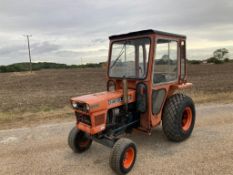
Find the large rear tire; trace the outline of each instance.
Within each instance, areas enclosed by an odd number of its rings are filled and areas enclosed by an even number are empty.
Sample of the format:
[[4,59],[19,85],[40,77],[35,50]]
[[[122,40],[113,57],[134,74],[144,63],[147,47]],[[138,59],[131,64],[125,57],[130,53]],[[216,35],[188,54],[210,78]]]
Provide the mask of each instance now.
[[136,160],[137,148],[135,143],[129,139],[123,138],[121,138],[115,143],[112,149],[109,162],[110,163],[110,167],[118,174],[125,174],[129,172],[133,167]]
[[82,131],[75,127],[73,127],[69,134],[68,139],[68,144],[71,149],[76,153],[80,153],[86,151],[90,147],[92,143],[92,138],[91,140],[89,136],[88,138],[88,134]]
[[165,104],[164,111],[163,109],[162,124],[163,130],[165,134],[169,140],[177,142],[182,141],[188,138],[191,134],[194,127],[195,121],[195,106],[191,98],[182,94],[175,94],[169,98],[168,99]]

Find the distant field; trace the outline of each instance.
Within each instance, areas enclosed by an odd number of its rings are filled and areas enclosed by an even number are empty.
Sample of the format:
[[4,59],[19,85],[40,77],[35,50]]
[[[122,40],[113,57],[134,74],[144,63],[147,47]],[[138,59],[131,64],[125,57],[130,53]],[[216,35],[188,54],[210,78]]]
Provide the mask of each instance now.
[[[69,101],[70,97],[106,90],[106,85],[105,81],[106,75],[105,70],[100,68],[88,68],[82,69],[70,69],[48,70],[35,71],[31,74],[26,72],[16,73],[1,73],[0,78],[1,82],[0,87],[0,124],[13,121],[28,122],[35,120],[39,122],[41,119],[48,120],[52,118],[66,118],[71,115],[72,110],[69,107]],[[229,64],[213,65],[206,64],[200,65],[189,65],[188,73],[190,82],[194,84],[193,88],[184,92],[191,96],[197,104],[209,102],[214,103],[228,103],[233,102],[233,63],[227,63]]]
[[189,90],[186,91],[194,100],[197,103],[204,103],[208,102],[213,103],[228,103],[233,102],[233,63],[229,63],[227,64],[222,64],[218,65],[212,64],[188,65],[188,80],[194,84],[193,88]]

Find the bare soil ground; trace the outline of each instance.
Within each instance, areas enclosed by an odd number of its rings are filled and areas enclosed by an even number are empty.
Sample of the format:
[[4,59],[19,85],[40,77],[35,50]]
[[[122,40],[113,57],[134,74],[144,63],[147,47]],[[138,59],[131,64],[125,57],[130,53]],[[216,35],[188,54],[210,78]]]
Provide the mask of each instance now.
[[[91,69],[80,69],[48,70],[36,71],[31,74],[27,72],[15,73],[0,73],[0,128],[9,128],[17,126],[28,125],[44,122],[49,122],[50,120],[65,121],[73,120],[72,111],[69,107],[69,101],[70,97],[106,90],[106,70],[99,68],[93,68]],[[227,63],[229,64],[215,65],[206,64],[200,65],[189,65],[188,68],[189,81],[193,83],[194,87],[190,90],[183,91],[191,96],[197,104],[209,102],[212,103],[229,103],[233,102],[233,63]]]
[[40,122],[46,120],[46,122],[51,119],[65,120],[71,117],[72,110],[69,107],[70,103],[69,101],[70,97],[101,91],[105,90],[105,72],[101,69],[68,69],[64,70],[48,70],[36,71],[31,74],[27,72],[15,73],[8,73],[0,74],[1,85],[0,86],[0,128],[9,128],[17,126],[27,125],[31,123]]
[[[197,108],[196,123],[193,133],[189,139],[180,143],[174,143],[167,140],[160,127],[154,129],[151,136],[149,136],[136,132],[129,137],[135,141],[138,146],[138,154],[135,166],[129,174],[134,175],[156,174],[161,175],[169,175],[173,174],[182,175],[192,174],[209,175],[228,175],[232,174],[233,170],[233,103],[224,105],[200,105]],[[35,174],[82,175],[110,175],[114,174],[108,164],[110,149],[94,142],[89,150],[81,154],[74,154],[67,144],[67,137],[68,133],[72,127],[74,123],[61,123],[41,126],[0,131],[0,175],[27,174]]]
[[193,98],[195,102],[199,104],[202,103],[210,102],[215,103],[228,103],[233,102],[233,63],[228,63],[230,64],[224,64],[218,65],[212,64],[190,65],[188,65],[188,80],[194,84],[193,88],[187,91],[186,92]]
[[[86,152],[82,154],[74,154],[67,145],[67,135],[73,124],[74,119],[72,110],[69,106],[69,97],[106,90],[105,89],[105,70],[101,69],[70,69],[68,70],[47,70],[37,71],[32,74],[28,73],[10,73],[0,74],[0,174],[77,174],[81,175],[90,174],[103,175],[114,174],[108,165],[110,149],[107,148],[97,143],[93,143],[92,147]],[[135,133],[129,137],[137,143],[138,147],[138,155],[136,165],[130,174],[225,174],[232,174],[233,170],[233,68],[233,63],[219,65],[189,65],[188,73],[190,82],[194,83],[194,89],[183,91],[193,98],[197,105],[197,116],[195,128],[191,138],[181,143],[174,143],[167,140],[160,127],[154,129],[151,136]],[[3,129],[22,127],[17,129],[3,130]]]

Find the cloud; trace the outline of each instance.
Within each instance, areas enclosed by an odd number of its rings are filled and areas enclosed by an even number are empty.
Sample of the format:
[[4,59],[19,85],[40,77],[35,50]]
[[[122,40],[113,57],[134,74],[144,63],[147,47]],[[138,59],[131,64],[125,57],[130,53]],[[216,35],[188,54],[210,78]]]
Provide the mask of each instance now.
[[80,51],[62,50],[55,53],[56,54],[56,58],[60,59],[69,57],[69,59],[72,59],[73,63],[76,64],[80,64],[80,59],[82,62],[83,63],[93,63],[107,61],[107,57],[108,51],[107,49],[99,49],[95,50],[90,50]]
[[5,46],[0,48],[0,54],[1,56],[14,55],[14,54],[17,50],[17,52],[22,52],[24,48],[23,46],[19,45],[13,45],[11,46]]
[[98,38],[93,40],[92,39],[92,43],[102,43],[106,42],[106,39]]
[[[0,41],[0,64],[7,64],[27,60],[27,47],[25,39],[22,34],[32,34],[31,38],[32,58],[35,60],[51,60],[64,63],[75,64],[80,60],[80,57],[85,57],[86,62],[102,61],[106,60],[108,45],[108,36],[112,34],[127,33],[127,32],[151,28],[171,32],[183,34],[187,35],[188,41],[188,47],[190,54],[201,58],[205,56],[204,52],[210,52],[209,48],[229,46],[233,45],[233,26],[232,22],[233,12],[233,1],[225,0],[220,1],[218,0],[207,1],[199,0],[179,0],[175,1],[171,0],[165,0],[161,1],[155,0],[148,0],[144,1],[138,0],[120,0],[116,1],[102,0],[97,1],[91,0],[87,1],[83,0],[43,0],[39,1],[25,0],[20,1],[16,0],[2,0],[0,8],[0,18],[1,24]],[[194,53],[195,49],[203,50],[203,52]]]
[[62,47],[56,44],[49,43],[48,41],[43,41],[45,42],[38,43],[34,43],[31,45],[32,51],[34,54],[42,54],[52,52],[60,49]]
[[[197,59],[204,60],[213,56],[213,52],[218,49],[222,47],[212,47],[211,48],[197,49],[190,49],[187,55],[187,58],[190,59]],[[233,45],[224,47],[222,48],[225,48],[229,50],[233,51]],[[226,55],[230,58],[233,58],[233,54],[232,52]]]

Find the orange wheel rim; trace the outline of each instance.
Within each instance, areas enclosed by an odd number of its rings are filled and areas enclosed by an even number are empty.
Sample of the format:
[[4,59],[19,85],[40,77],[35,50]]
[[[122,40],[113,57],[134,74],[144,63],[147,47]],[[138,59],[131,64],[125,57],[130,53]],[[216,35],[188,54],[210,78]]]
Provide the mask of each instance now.
[[131,147],[129,147],[125,152],[123,162],[124,169],[125,167],[126,169],[130,167],[132,164],[134,160],[135,156],[135,152],[133,148]]
[[183,113],[182,120],[182,128],[184,131],[188,131],[191,125],[192,121],[192,111],[190,107],[186,107]]

